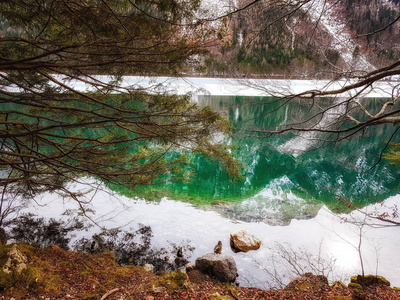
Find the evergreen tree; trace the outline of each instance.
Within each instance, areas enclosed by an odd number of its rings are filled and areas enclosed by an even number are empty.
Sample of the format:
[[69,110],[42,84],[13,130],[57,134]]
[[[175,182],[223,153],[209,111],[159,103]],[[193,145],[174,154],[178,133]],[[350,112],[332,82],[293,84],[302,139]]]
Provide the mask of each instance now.
[[[185,176],[183,166],[190,163],[184,154],[187,149],[203,154],[222,163],[232,175],[239,176],[238,165],[223,142],[213,142],[214,133],[230,134],[230,123],[208,108],[200,108],[190,102],[190,97],[173,95],[149,93],[137,87],[128,88],[121,85],[122,76],[130,74],[176,74],[197,54],[203,51],[208,42],[204,29],[198,31],[198,25],[191,23],[200,1],[160,0],[68,0],[4,0],[0,4],[0,183],[9,192],[32,196],[39,192],[51,190],[67,191],[64,184],[81,176],[96,178],[106,182],[134,187],[139,184],[153,184],[163,180],[175,180]],[[113,81],[102,81],[100,75],[113,75]],[[74,86],[73,82],[89,88],[85,91]],[[180,155],[170,152],[178,148]]]

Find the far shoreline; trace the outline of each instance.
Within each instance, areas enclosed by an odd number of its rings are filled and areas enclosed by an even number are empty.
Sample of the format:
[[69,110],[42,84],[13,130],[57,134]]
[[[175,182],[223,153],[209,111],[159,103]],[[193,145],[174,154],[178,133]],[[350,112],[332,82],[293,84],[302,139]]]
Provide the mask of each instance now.
[[[130,88],[139,89],[154,93],[185,94],[213,96],[233,96],[280,97],[296,96],[301,95],[308,98],[313,97],[313,92],[321,90],[326,91],[340,90],[342,88],[358,81],[345,79],[337,80],[301,79],[286,78],[288,79],[268,78],[246,78],[224,77],[212,77],[198,76],[182,74],[182,76],[145,76],[135,75],[123,76],[120,83],[114,86],[115,94],[119,91],[123,92]],[[332,97],[382,98],[392,98],[392,90],[400,81],[394,80],[381,81],[376,82],[374,86],[364,90],[359,94],[361,88],[352,90],[334,95]],[[95,75],[89,78],[85,78],[81,80],[77,78],[67,78],[55,75],[55,78],[80,92],[88,92],[92,90],[94,86],[100,82],[108,85],[116,79],[111,75]]]

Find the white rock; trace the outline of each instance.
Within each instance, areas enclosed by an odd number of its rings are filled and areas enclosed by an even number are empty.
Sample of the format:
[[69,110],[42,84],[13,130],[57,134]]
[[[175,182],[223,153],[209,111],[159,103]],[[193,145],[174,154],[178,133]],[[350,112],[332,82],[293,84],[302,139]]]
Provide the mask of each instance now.
[[154,272],[154,266],[151,264],[146,264],[143,266],[145,271],[150,272]]
[[14,269],[19,273],[23,270],[27,268],[27,259],[25,255],[19,250],[16,244],[14,244],[12,248],[9,252],[8,255],[8,259],[6,263],[3,268],[3,271],[8,274],[12,273],[12,269]]
[[260,248],[261,244],[261,240],[260,240],[252,234],[248,233],[244,230],[239,230],[232,233],[231,232],[230,239],[230,244],[232,251],[236,253],[239,252],[247,252],[251,250],[257,250]]

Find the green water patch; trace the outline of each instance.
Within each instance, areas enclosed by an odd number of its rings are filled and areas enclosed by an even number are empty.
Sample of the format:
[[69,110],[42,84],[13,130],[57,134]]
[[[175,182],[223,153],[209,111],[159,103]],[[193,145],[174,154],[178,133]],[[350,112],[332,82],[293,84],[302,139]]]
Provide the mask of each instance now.
[[[218,164],[197,155],[190,156],[191,165],[184,167],[194,172],[190,180],[171,182],[149,187],[140,187],[132,191],[116,188],[120,193],[130,196],[137,196],[149,199],[159,199],[163,197],[194,203],[200,205],[210,205],[216,201],[222,201],[235,204],[240,209],[247,209],[239,206],[244,201],[251,201],[259,210],[263,207],[268,210],[300,210],[301,206],[309,207],[312,215],[314,210],[324,204],[334,211],[341,212],[349,211],[348,207],[338,199],[347,198],[352,205],[351,209],[380,201],[399,193],[398,182],[400,178],[399,168],[382,159],[375,167],[368,171],[378,161],[382,150],[393,132],[393,126],[387,125],[368,129],[340,143],[330,145],[311,151],[315,145],[291,133],[266,137],[262,134],[249,136],[248,130],[276,128],[286,122],[295,122],[300,115],[314,114],[307,103],[293,103],[287,105],[279,99],[256,97],[222,97],[212,96],[199,99],[200,105],[209,106],[225,115],[234,125],[236,129],[233,138],[223,137],[225,143],[235,147],[234,153],[244,165],[244,179],[232,180]],[[369,99],[367,108],[372,112],[379,109],[382,99]],[[291,151],[291,146],[301,146],[302,143],[307,143],[303,151]],[[329,104],[333,103],[334,99],[321,99]],[[321,134],[313,137],[315,139],[327,137]],[[393,141],[399,140],[396,136]]]

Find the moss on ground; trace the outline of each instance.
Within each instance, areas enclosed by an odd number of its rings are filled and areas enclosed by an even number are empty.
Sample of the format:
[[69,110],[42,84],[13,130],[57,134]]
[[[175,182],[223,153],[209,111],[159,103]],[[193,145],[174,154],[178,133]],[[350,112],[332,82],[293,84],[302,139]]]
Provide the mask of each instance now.
[[348,284],[348,287],[353,290],[362,290],[363,288],[360,284],[353,282],[352,282]]
[[162,286],[168,289],[169,290],[177,290],[185,286],[188,280],[188,275],[180,270],[178,268],[177,272],[173,272],[162,276],[158,282],[157,284],[158,286]]
[[132,279],[135,273],[140,273],[140,267],[133,266],[125,267],[120,267],[116,262],[113,253],[106,253],[93,255],[82,253],[65,251],[53,245],[45,249],[38,249],[26,244],[17,244],[18,249],[26,256],[28,261],[27,268],[18,273],[14,268],[9,274],[3,271],[3,267],[7,261],[9,252],[12,245],[0,246],[0,290],[3,295],[7,295],[19,299],[24,299],[25,295],[51,295],[55,297],[62,297],[70,285],[78,285],[82,290],[75,293],[76,297],[80,299],[98,299],[109,290],[114,288]]
[[388,287],[383,284],[379,290],[364,288],[356,282],[350,283],[358,289],[351,290],[339,282],[330,287],[324,276],[316,276],[309,273],[292,281],[285,290],[271,290],[267,291],[254,288],[233,287],[229,284],[219,283],[213,278],[196,270],[189,272],[190,282],[186,273],[179,271],[161,276],[145,271],[143,267],[133,266],[122,267],[117,264],[113,255],[109,253],[92,255],[86,253],[66,251],[55,246],[51,246],[45,249],[37,249],[28,245],[18,244],[19,249],[28,259],[27,268],[20,272],[5,273],[2,269],[7,260],[7,254],[12,245],[0,247],[0,277],[1,295],[6,299],[66,299],[71,297],[76,299],[97,300],[105,296],[109,299],[165,299],[169,300],[182,299],[213,299],[217,300],[242,298],[247,299],[284,299],[341,300],[350,300],[352,295],[358,295],[362,296],[367,292],[378,293],[374,299],[400,299],[400,291]]
[[372,285],[379,285],[390,286],[390,282],[384,277],[383,276],[369,275],[362,276],[358,275],[360,276],[355,276],[351,277],[351,283],[355,283],[359,284],[363,287],[366,287]]
[[336,288],[340,287],[345,288],[347,287],[345,284],[340,281],[335,281],[331,286],[332,288]]

